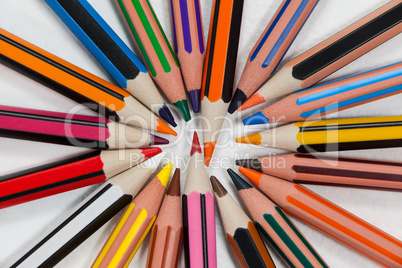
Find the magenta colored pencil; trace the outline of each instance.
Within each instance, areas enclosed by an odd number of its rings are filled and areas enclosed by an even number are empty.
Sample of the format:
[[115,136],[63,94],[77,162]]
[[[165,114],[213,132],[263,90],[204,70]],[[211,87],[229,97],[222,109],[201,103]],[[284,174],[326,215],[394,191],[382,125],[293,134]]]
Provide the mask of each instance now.
[[210,187],[207,173],[203,161],[203,156],[196,131],[194,134],[192,147],[190,155],[191,156],[185,186],[182,198],[183,220],[183,228],[186,266],[191,268],[200,267],[217,268],[216,246],[215,225],[215,208],[213,195]]
[[20,139],[81,147],[99,149],[134,147],[140,147],[158,144],[165,144],[169,142],[165,139],[134,128],[128,127],[122,124],[111,121],[105,118],[61,113],[0,105],[0,137]]

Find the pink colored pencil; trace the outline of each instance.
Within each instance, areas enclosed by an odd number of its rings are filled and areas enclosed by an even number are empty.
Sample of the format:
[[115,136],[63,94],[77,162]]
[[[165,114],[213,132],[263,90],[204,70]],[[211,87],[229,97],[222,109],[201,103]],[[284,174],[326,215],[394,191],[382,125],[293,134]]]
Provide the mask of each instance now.
[[146,266],[148,268],[175,268],[178,266],[178,262],[180,255],[182,242],[183,230],[181,210],[180,189],[180,169],[176,169],[157,218],[152,231]]
[[175,52],[180,63],[183,77],[187,88],[194,112],[198,113],[200,109],[200,100],[202,77],[205,50],[200,0],[169,0],[171,20],[174,44]]
[[282,209],[333,238],[341,242],[371,259],[387,267],[402,267],[402,241],[397,239],[354,215],[304,187],[285,180],[266,175],[265,179],[261,179],[253,173],[259,173],[254,171],[242,173],[247,177],[274,202],[279,205]]
[[239,171],[243,172],[243,168],[251,169],[296,183],[326,185],[332,186],[355,187],[372,189],[393,190],[402,190],[402,163],[398,162],[383,161],[354,158],[335,157],[313,154],[288,154],[284,155],[277,155],[269,157],[263,157],[256,159],[249,159],[237,160],[235,164],[240,165]]
[[217,268],[215,225],[215,209],[214,200],[207,173],[204,165],[203,156],[199,142],[198,135],[194,132],[192,148],[190,154],[191,158],[189,163],[187,176],[182,198],[184,242],[186,267],[193,268],[204,267],[213,268]]
[[249,184],[231,169],[228,169],[228,172],[235,185],[238,190],[240,196],[248,210],[257,227],[289,267],[328,267],[328,266],[293,223],[281,209],[277,205],[262,194],[255,188]]

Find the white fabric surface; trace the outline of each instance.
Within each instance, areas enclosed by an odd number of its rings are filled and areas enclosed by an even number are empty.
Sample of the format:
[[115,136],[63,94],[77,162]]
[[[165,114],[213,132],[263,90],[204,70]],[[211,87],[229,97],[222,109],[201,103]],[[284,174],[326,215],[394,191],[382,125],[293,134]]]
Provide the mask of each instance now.
[[[0,0],[0,27],[9,31],[107,80],[112,81],[110,77],[86,49],[47,5],[43,0]],[[55,220],[61,217],[92,192],[98,186],[92,186],[5,209],[0,210],[0,267],[3,267],[11,256],[27,247],[52,225]],[[402,192],[373,191],[331,187],[306,186],[328,199],[396,237],[402,240],[402,211],[400,207],[402,200]],[[321,0],[284,59],[285,62],[380,6],[388,2],[387,0]],[[67,112],[76,107],[76,103],[5,67],[0,64],[0,104]],[[209,175],[216,175],[237,201],[239,200],[232,184],[226,172],[226,168],[235,168],[234,159],[267,155],[269,153],[285,153],[279,150],[258,148],[234,143],[234,138],[263,129],[264,126],[243,127],[237,112],[224,125],[215,153],[216,158],[208,169]],[[81,153],[87,150],[71,147],[0,138],[0,175],[8,173]],[[237,82],[250,50],[282,0],[246,0],[244,10],[236,78]],[[377,264],[299,221],[293,220],[311,243],[331,267],[379,267]],[[399,35],[325,79],[327,81],[394,63],[402,59],[402,35]],[[188,123],[180,122],[176,130],[179,134],[177,138],[170,136],[171,144],[164,147],[168,159],[182,169],[182,190],[183,187],[193,131],[201,128],[201,121],[195,117]],[[60,263],[56,267],[64,268],[89,267],[98,253],[120,215],[107,224]],[[341,112],[330,117],[350,117],[396,115],[402,114],[402,95],[397,95],[392,97]],[[115,6],[112,0],[90,0],[90,2],[126,43],[132,47],[132,43]],[[216,220],[217,235],[218,267],[236,267],[236,261],[225,239],[218,213]],[[338,153],[343,156],[402,161],[402,149],[386,149]],[[150,0],[170,41],[171,33],[167,0]],[[145,267],[149,239],[149,235],[132,262],[130,267]],[[202,7],[205,37],[207,37],[211,5],[212,0],[202,1]],[[278,267],[286,266],[270,248],[268,248]],[[84,108],[81,113],[91,115],[96,114]],[[184,267],[184,257],[182,253],[179,267]],[[201,140],[203,134],[199,131]]]

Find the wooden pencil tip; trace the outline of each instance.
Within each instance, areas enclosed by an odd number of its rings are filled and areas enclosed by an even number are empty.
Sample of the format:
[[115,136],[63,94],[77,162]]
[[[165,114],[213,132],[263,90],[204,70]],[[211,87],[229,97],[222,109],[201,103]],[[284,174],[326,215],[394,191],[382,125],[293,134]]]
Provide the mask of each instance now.
[[261,135],[259,133],[255,133],[250,135],[238,138],[235,139],[236,143],[252,144],[256,145],[260,145],[261,143]]
[[161,120],[159,119],[157,119],[157,125],[156,130],[161,133],[165,134],[169,134],[175,136],[177,136],[177,133]]
[[248,178],[251,182],[257,186],[259,186],[260,182],[260,180],[263,174],[259,172],[243,167],[239,167],[239,172],[241,173]]
[[239,191],[244,189],[248,189],[253,187],[249,184],[236,173],[231,169],[227,169],[227,171],[236,187],[238,190]]
[[201,154],[202,154],[201,147],[199,141],[198,135],[196,131],[194,131],[193,139],[192,144],[191,153],[190,151],[190,156],[191,156],[195,153],[197,152]]
[[204,158],[205,166],[209,166],[210,162],[211,161],[214,150],[216,143],[217,142],[206,142],[208,143],[204,143]]
[[265,102],[265,98],[258,93],[257,93],[253,95],[247,100],[247,101],[243,103],[243,105],[238,108],[238,111],[243,111],[253,107],[257,105]]
[[236,165],[244,167],[255,170],[262,171],[262,165],[258,158],[254,158],[256,159],[244,159],[236,160],[235,163]]
[[179,198],[181,194],[180,187],[180,169],[178,168],[177,167],[172,178],[169,188],[167,192],[167,195],[172,196],[179,196]]
[[224,187],[215,176],[211,176],[210,179],[213,190],[218,197],[222,197],[226,195],[227,194],[227,190]]

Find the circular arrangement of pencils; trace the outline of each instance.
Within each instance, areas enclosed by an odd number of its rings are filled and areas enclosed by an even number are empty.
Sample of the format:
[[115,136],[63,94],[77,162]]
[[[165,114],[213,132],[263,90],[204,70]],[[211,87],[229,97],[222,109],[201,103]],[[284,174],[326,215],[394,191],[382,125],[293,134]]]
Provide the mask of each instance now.
[[[402,91],[401,35],[402,29],[402,0],[338,1],[301,0],[250,1],[238,0],[212,0],[207,3],[199,0],[68,0],[8,1],[0,1],[0,93],[5,95],[0,102],[0,144],[2,160],[0,180],[0,266],[8,268],[57,267],[90,267],[205,268],[228,267],[257,268],[302,267],[402,267],[402,195],[402,113],[399,95]],[[13,156],[26,160],[14,163]]]

